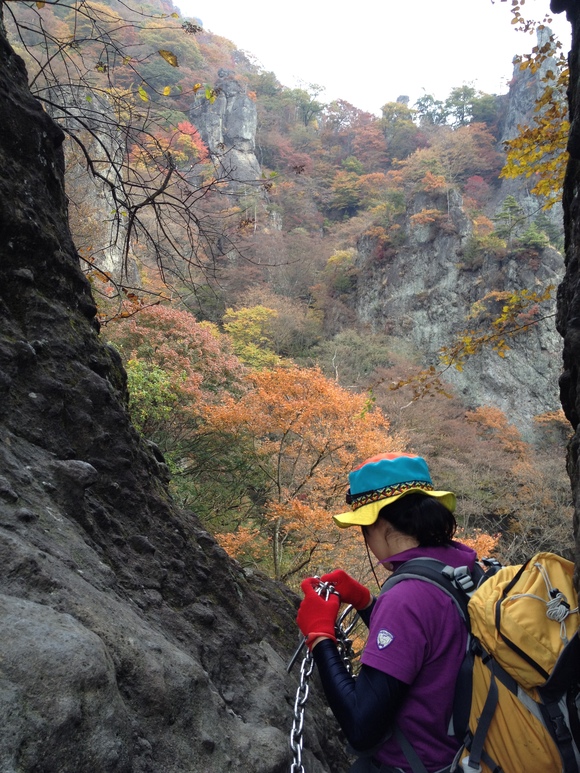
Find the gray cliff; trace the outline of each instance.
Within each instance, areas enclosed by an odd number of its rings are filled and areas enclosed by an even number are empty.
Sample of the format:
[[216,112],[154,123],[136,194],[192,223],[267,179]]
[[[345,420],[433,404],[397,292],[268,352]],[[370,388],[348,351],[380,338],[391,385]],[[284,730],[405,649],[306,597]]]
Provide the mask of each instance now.
[[[503,119],[500,123],[499,140],[499,149],[504,148],[504,143],[515,138],[519,132],[519,127],[533,125],[536,101],[542,96],[547,85],[553,85],[553,80],[547,79],[548,73],[557,73],[557,62],[553,56],[547,56],[535,73],[529,68],[522,70],[518,62],[514,64],[513,73],[508,94],[498,98],[504,102]],[[535,217],[544,202],[529,192],[534,185],[533,177],[528,178],[521,176],[517,178],[502,178],[489,207],[490,211],[500,208],[501,204],[508,195],[514,195],[528,216]],[[563,215],[561,203],[558,203],[544,212],[556,229],[563,233]],[[537,45],[539,49],[550,44],[551,30],[547,26],[537,32]]]
[[215,85],[216,96],[213,102],[204,95],[198,96],[190,112],[190,119],[200,133],[221,173],[231,179],[231,186],[236,192],[253,184],[258,185],[262,171],[255,155],[255,143],[257,124],[257,116],[256,105],[230,71],[221,69],[218,73],[219,77]]
[[[471,232],[471,225],[462,208],[459,194],[451,196],[448,221],[443,229],[435,225],[413,225],[409,217],[424,209],[447,209],[446,197],[418,196],[404,221],[406,240],[404,246],[385,250],[377,256],[375,240],[364,237],[359,241],[356,311],[359,321],[398,340],[398,347],[424,365],[437,364],[439,349],[452,343],[456,334],[470,326],[466,318],[473,304],[491,290],[513,290],[542,287],[549,283],[557,286],[561,273],[561,255],[553,249],[542,249],[536,262],[510,255],[501,261],[492,254],[483,254],[473,261],[466,260],[465,251]],[[559,407],[557,382],[561,367],[561,343],[553,319],[549,318],[533,327],[525,337],[515,339],[504,360],[489,349],[467,361],[462,372],[450,367],[443,376],[463,398],[468,406],[492,405],[501,409],[527,436],[533,435],[533,416]]]

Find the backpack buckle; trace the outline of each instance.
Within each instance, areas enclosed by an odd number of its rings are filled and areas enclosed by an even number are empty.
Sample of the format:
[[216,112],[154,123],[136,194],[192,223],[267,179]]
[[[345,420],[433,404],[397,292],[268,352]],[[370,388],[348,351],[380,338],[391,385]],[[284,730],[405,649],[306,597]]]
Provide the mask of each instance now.
[[441,570],[442,575],[456,587],[467,595],[471,595],[476,587],[475,582],[468,567],[467,566],[455,567],[448,565]]
[[482,773],[482,769],[481,765],[476,763],[475,765],[472,764],[469,756],[465,757],[461,760],[461,767],[465,773]]
[[468,595],[475,590],[475,583],[467,566],[455,567],[453,579],[456,585]]

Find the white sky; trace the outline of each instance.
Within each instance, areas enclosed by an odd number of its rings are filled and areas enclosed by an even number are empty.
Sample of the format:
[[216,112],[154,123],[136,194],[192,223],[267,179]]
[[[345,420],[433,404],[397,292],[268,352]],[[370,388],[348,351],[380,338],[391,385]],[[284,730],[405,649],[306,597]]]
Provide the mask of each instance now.
[[[411,104],[425,92],[444,100],[453,87],[468,83],[487,93],[506,93],[514,55],[530,52],[536,37],[516,32],[511,24],[510,1],[490,0],[355,0],[349,3],[339,0],[294,0],[284,3],[273,0],[173,0],[184,15],[200,18],[205,29],[229,39],[239,48],[253,55],[261,66],[274,72],[283,85],[290,87],[313,83],[326,87],[319,99],[325,103],[341,97],[359,108],[378,114],[382,105],[402,95],[410,96]],[[566,53],[570,44],[570,26],[561,13],[550,26],[562,41]],[[523,10],[531,17],[542,19],[549,10],[549,0],[527,0]]]

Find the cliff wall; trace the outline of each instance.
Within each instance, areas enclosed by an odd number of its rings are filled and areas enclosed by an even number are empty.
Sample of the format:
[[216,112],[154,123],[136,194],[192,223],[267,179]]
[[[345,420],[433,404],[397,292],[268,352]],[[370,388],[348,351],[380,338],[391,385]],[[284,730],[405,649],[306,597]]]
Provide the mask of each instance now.
[[[563,359],[563,371],[560,381],[560,395],[563,408],[574,430],[574,435],[568,447],[567,467],[571,480],[575,508],[574,523],[574,532],[576,536],[576,556],[579,556],[580,540],[579,528],[580,518],[580,279],[580,6],[571,0],[551,0],[551,10],[557,13],[565,12],[572,26],[572,44],[569,56],[570,70],[570,81],[568,93],[571,126],[568,145],[570,156],[565,180],[563,201],[565,236],[565,275],[558,291],[557,327],[564,340]],[[576,580],[580,586],[580,575],[577,557]]]
[[227,177],[230,181],[229,187],[239,193],[253,184],[258,186],[261,175],[261,169],[255,154],[255,144],[257,124],[257,112],[255,104],[230,71],[221,69],[215,85],[216,96],[212,102],[204,95],[197,97],[190,112],[190,120],[196,126],[212,157],[220,168],[220,176]]
[[[441,347],[451,345],[458,333],[470,327],[467,317],[474,303],[490,291],[537,289],[551,283],[556,287],[562,275],[562,257],[555,249],[542,249],[534,259],[508,254],[501,259],[489,251],[470,258],[467,249],[472,227],[462,208],[460,195],[453,194],[448,203],[446,197],[423,194],[415,198],[402,223],[403,245],[379,249],[375,239],[362,238],[359,242],[356,310],[359,321],[390,335],[401,350],[424,366],[438,363],[438,352]],[[465,362],[462,372],[450,367],[443,376],[470,406],[491,405],[502,409],[529,439],[533,438],[533,416],[559,407],[557,382],[561,369],[561,342],[551,317],[533,326],[525,336],[514,340],[504,359],[489,348]],[[439,223],[413,225],[412,216],[426,209],[438,209],[444,215]]]

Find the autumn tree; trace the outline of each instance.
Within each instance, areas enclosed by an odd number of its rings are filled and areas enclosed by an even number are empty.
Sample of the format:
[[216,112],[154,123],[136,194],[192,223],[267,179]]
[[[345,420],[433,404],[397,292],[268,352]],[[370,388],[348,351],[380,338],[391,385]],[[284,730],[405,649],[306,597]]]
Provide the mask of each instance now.
[[202,407],[205,403],[219,400],[223,390],[239,392],[244,368],[233,354],[228,338],[220,334],[216,327],[208,323],[198,323],[190,313],[162,305],[156,305],[142,309],[138,313],[107,324],[105,331],[107,339],[116,346],[126,362],[130,391],[130,409],[135,425],[151,440],[158,444],[173,466],[182,474],[190,466],[196,432],[199,428]]
[[456,127],[464,126],[470,123],[473,115],[474,103],[478,93],[474,87],[464,83],[462,86],[453,88],[445,102],[445,109],[449,122]]
[[[253,464],[264,476],[264,488],[259,492],[247,492],[256,501],[252,517],[244,526],[255,529],[254,538],[238,555],[251,554],[256,561],[264,561],[266,548],[269,554],[268,564],[275,578],[285,579],[305,568],[318,550],[334,545],[340,534],[332,526],[330,513],[343,505],[348,471],[379,448],[385,451],[402,448],[402,438],[389,432],[389,421],[369,403],[366,396],[350,393],[322,375],[318,369],[306,369],[290,366],[255,372],[248,377],[250,389],[238,399],[227,397],[205,412],[206,427],[230,439],[232,445],[241,443],[251,450]],[[235,541],[236,528],[228,528],[225,521],[223,531],[234,535],[227,538],[230,547]]]
[[248,367],[255,369],[271,368],[280,363],[280,358],[272,349],[272,339],[271,324],[277,315],[276,311],[261,305],[257,305],[251,308],[227,309],[223,319],[223,328],[230,338],[234,352]]
[[415,111],[404,102],[398,101],[386,103],[381,109],[382,115],[380,122],[386,140],[388,156],[392,159],[401,160],[406,158],[418,148],[426,144],[426,140],[414,121]]
[[517,428],[511,424],[501,410],[486,405],[467,414],[467,420],[476,424],[479,433],[495,438],[507,456],[507,462],[501,495],[495,504],[495,518],[502,536],[498,545],[499,554],[505,563],[520,563],[536,552],[543,550],[554,550],[564,555],[569,554],[570,535],[572,531],[572,512],[570,492],[564,465],[551,454],[540,455],[534,446],[524,442]]
[[279,294],[274,293],[267,284],[255,285],[239,298],[240,308],[253,308],[260,306],[270,309],[276,313],[268,319],[267,336],[267,346],[280,356],[297,360],[307,357],[313,346],[319,342],[322,336],[321,315],[309,302],[285,297]]

